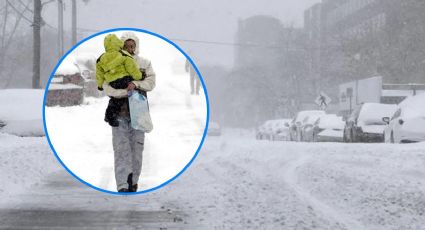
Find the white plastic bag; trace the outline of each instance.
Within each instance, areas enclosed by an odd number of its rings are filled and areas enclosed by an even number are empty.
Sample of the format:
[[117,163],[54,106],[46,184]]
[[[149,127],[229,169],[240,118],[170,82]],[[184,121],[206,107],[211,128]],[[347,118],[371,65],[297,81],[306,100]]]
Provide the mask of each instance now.
[[147,98],[143,95],[136,91],[133,91],[131,95],[130,97],[129,95],[129,105],[131,121],[131,126],[135,129],[140,130],[147,133],[151,132],[153,128],[153,126],[149,111],[148,102]]

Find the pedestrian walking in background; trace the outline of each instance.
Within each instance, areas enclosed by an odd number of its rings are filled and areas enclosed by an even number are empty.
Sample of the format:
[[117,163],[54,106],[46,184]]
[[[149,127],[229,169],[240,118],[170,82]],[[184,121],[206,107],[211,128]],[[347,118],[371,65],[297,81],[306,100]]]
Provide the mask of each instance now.
[[190,76],[190,87],[191,93],[192,95],[196,93],[196,95],[199,95],[200,87],[201,85],[200,80],[195,70],[191,64],[188,59],[186,59],[185,68],[186,72],[188,72]]

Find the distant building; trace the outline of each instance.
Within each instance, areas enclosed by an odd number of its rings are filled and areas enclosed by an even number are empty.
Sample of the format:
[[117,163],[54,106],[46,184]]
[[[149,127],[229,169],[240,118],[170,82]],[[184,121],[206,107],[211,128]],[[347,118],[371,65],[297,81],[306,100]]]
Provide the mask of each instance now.
[[[394,13],[397,8],[393,3],[385,0],[323,0],[304,11],[304,29],[308,35],[309,71],[309,75],[313,78],[318,80],[316,86],[317,90],[332,88],[336,93],[335,85],[352,80],[360,79],[370,76],[380,75],[384,76],[384,82],[393,82],[402,81],[408,77],[404,76],[392,76],[386,72],[385,67],[382,62],[382,45],[380,42],[386,34],[385,31],[389,21],[395,18]],[[330,92],[331,96],[335,98],[338,95]]]
[[[282,23],[277,19],[269,16],[255,16],[243,20],[239,20],[238,27],[235,39],[235,67],[229,75],[228,85],[234,88],[232,96],[233,100],[227,104],[233,114],[229,115],[225,118],[231,120],[234,124],[246,122],[244,125],[251,124],[278,117],[288,117],[298,110],[303,101],[312,91],[310,86],[310,82],[306,81],[305,54],[305,46],[304,31],[300,28],[284,27]],[[246,119],[239,119],[243,116]]]
[[321,49],[323,41],[322,40],[322,3],[318,3],[307,9],[304,13],[304,28],[307,40],[306,44],[307,44],[306,48],[308,52],[308,75],[310,79],[313,79],[314,89],[316,91],[320,91],[319,87],[318,82],[321,78]]
[[331,39],[333,37],[340,35],[351,38],[360,38],[369,33],[376,33],[384,28],[386,21],[387,13],[384,4],[385,0],[323,0],[321,5],[323,17],[322,25],[323,33],[325,40]]
[[268,16],[255,16],[242,20],[238,20],[238,29],[236,35],[236,42],[238,45],[235,50],[235,59],[234,63],[236,68],[243,68],[247,66],[260,66],[270,70],[275,69],[278,65],[281,45],[283,33],[283,26],[278,19]]

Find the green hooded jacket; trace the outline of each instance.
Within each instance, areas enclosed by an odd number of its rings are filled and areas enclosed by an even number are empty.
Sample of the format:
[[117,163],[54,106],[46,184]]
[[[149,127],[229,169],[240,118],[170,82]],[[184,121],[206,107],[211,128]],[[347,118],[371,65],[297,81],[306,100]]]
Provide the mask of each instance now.
[[104,82],[110,83],[111,82],[126,76],[132,76],[134,80],[141,80],[142,75],[136,62],[130,54],[122,49],[124,44],[125,43],[114,34],[110,34],[105,37],[104,41],[105,53],[100,56],[97,61],[96,66],[96,78],[98,87],[101,88]]

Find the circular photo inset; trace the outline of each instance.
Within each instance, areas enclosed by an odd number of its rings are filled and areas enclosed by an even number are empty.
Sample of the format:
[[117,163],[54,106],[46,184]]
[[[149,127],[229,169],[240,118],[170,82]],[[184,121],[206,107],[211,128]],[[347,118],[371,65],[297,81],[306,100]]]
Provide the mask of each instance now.
[[190,57],[176,45],[164,37],[145,30],[127,28],[110,30],[98,33],[83,40],[70,50],[59,62],[52,74],[46,87],[43,114],[45,131],[50,145],[56,156],[65,169],[82,182],[100,191],[116,194],[131,194],[144,193],[160,188],[175,179],[193,162],[203,143],[208,125],[209,112],[207,91],[199,72]]

